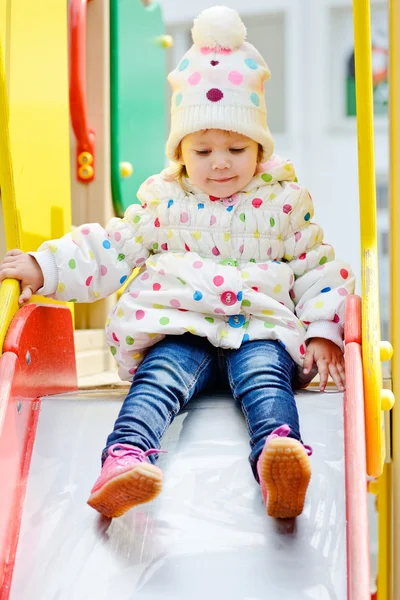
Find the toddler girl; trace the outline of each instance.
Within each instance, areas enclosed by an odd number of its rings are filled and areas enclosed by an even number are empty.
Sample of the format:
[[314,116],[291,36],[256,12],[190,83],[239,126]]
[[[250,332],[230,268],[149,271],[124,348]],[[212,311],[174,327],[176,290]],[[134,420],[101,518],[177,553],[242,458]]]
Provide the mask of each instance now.
[[134,380],[102,455],[103,467],[87,502],[108,517],[118,517],[135,505],[154,499],[162,489],[162,470],[155,464],[163,434],[179,411],[200,391],[216,388],[221,379],[226,381],[244,413],[250,436],[250,463],[270,515],[281,519],[301,514],[310,477],[309,447],[302,444],[292,384],[298,367],[303,377],[310,378],[313,366],[319,370],[322,391],[330,374],[340,390],[345,389],[342,344],[345,298],[354,290],[354,278],[347,265],[335,260],[332,247],[323,243],[323,230],[313,222],[313,204],[309,192],[298,184],[292,162],[273,156],[273,142],[267,123],[263,84],[271,77],[268,67],[256,49],[245,41],[246,30],[237,12],[225,7],[214,7],[202,12],[193,24],[193,45],[169,77],[173,89],[171,123],[167,154],[172,166],[144,182],[137,193],[141,204],[131,204],[123,219],[113,218],[104,229],[97,224],[84,225],[60,239],[45,243],[38,251],[26,255],[17,250],[9,252],[0,268],[0,280],[9,277],[21,280],[21,304],[36,293],[71,302],[91,302],[117,291],[136,267],[141,270],[127,288],[106,322],[107,339],[119,366],[121,379]]

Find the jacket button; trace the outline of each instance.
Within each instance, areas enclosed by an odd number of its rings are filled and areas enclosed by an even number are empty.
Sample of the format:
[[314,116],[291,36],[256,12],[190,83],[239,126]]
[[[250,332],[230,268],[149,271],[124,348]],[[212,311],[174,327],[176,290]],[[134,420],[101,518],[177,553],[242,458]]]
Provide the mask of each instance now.
[[234,328],[239,328],[243,326],[245,322],[245,318],[244,316],[239,314],[240,315],[235,315],[231,316],[228,320],[229,325]]
[[224,305],[231,306],[237,302],[237,298],[236,294],[232,291],[226,291],[221,294],[221,301]]

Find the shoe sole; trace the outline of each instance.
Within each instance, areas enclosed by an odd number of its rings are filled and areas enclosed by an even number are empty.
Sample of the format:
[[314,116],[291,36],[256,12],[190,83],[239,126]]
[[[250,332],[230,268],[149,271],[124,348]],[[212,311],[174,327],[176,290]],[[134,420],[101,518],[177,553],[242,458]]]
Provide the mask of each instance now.
[[267,512],[269,516],[280,519],[294,518],[302,514],[305,498],[311,475],[310,461],[301,443],[294,439],[278,437],[271,440],[263,453],[260,468],[261,476],[267,488]]
[[105,516],[111,518],[115,518],[121,516],[134,506],[151,501],[161,492],[163,479],[162,471],[157,467],[151,464],[144,464],[115,477],[107,482],[98,490],[91,494],[87,502],[90,506]]

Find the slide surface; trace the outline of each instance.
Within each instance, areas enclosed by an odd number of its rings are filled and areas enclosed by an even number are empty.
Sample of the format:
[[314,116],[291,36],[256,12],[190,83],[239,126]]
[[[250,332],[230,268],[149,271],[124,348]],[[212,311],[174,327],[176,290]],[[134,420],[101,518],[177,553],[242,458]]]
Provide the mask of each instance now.
[[175,420],[162,441],[169,454],[160,455],[159,463],[165,474],[164,490],[155,501],[135,508],[122,517],[111,521],[101,516],[84,503],[99,472],[101,451],[120,408],[124,393],[118,389],[69,393],[42,399],[25,500],[10,596],[11,600],[80,600],[117,598],[123,600],[340,600],[346,599],[346,533],[343,431],[343,395],[331,390],[324,394],[307,390],[297,394],[303,440],[313,447],[311,482],[303,514],[296,521],[275,521],[266,515],[259,488],[252,476],[247,457],[249,452],[248,437],[242,413],[228,394],[202,396],[192,402]]

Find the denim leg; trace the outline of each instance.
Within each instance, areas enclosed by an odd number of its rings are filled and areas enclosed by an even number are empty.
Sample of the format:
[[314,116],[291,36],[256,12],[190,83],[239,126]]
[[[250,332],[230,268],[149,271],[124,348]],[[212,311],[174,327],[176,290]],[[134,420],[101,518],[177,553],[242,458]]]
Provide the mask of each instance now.
[[[162,437],[174,418],[191,398],[216,381],[217,357],[216,350],[206,339],[188,334],[176,336],[168,336],[151,348],[138,369],[128,394],[122,406],[113,431],[109,436],[102,456],[103,462],[107,455],[107,447],[117,443],[127,443],[138,447],[145,451],[151,448],[159,448]],[[148,460],[155,462],[155,456],[151,455]]]
[[233,395],[240,405],[245,417],[250,436],[251,453],[249,459],[254,475],[257,480],[256,463],[265,443],[267,436],[276,428],[287,423],[291,429],[290,437],[301,440],[300,434],[298,413],[291,384],[294,371],[295,363],[287,352],[278,342],[270,340],[261,340],[244,343],[238,350],[229,350],[225,351],[228,378]]

